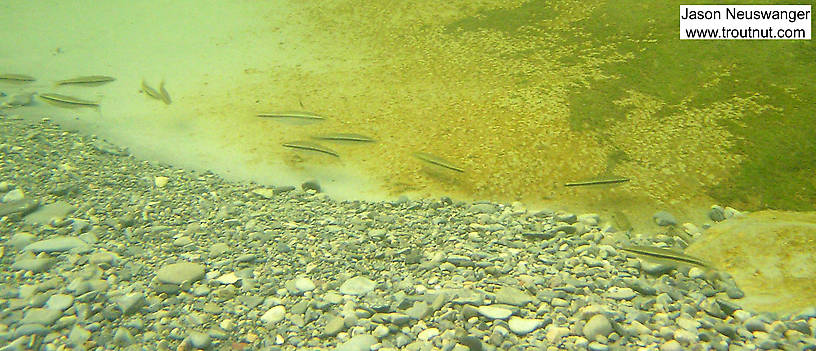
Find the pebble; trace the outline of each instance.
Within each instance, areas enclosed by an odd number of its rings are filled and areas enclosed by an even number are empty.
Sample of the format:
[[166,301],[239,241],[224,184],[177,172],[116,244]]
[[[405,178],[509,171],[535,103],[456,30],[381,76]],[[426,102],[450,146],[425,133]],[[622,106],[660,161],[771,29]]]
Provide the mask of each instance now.
[[64,294],[54,294],[48,299],[45,305],[47,309],[55,310],[59,311],[63,311],[67,309],[72,306],[74,301],[74,297],[70,295]]
[[306,292],[314,290],[316,286],[312,280],[308,278],[304,277],[299,277],[294,280],[293,285],[297,294],[302,294]]
[[377,344],[377,339],[373,335],[367,334],[361,334],[353,337],[347,341],[337,346],[336,351],[370,351],[373,345]]
[[14,189],[6,193],[0,198],[0,202],[7,203],[18,201],[25,199],[25,196],[22,190],[18,188],[19,189]]
[[164,176],[158,176],[154,177],[154,185],[159,188],[163,188],[164,187],[168,184],[169,180],[169,178]]
[[23,250],[38,253],[42,252],[49,253],[63,252],[75,249],[84,249],[89,247],[87,243],[76,237],[61,236],[51,238],[34,242],[26,246]]
[[511,287],[504,286],[495,291],[496,302],[502,304],[506,304],[518,306],[523,306],[533,301],[533,298],[528,294],[518,289]]
[[712,205],[708,212],[708,218],[715,222],[719,222],[725,220],[725,217],[724,210],[721,206],[717,205]]
[[661,345],[660,347],[660,351],[683,351],[684,349],[683,347],[678,341],[674,340],[669,340]]
[[555,343],[562,338],[570,334],[569,328],[563,327],[552,327],[547,330],[545,335],[546,339],[551,343]]
[[62,311],[53,309],[45,308],[31,308],[25,311],[24,317],[20,321],[21,324],[40,324],[46,326],[50,326],[62,315]]
[[508,322],[509,329],[514,333],[520,335],[524,335],[529,333],[537,329],[543,325],[544,321],[540,319],[535,319],[523,318],[512,316]]
[[34,273],[39,273],[47,271],[52,266],[53,260],[49,258],[25,258],[21,259],[15,260],[11,267],[12,270],[21,270],[30,271]]
[[375,289],[376,283],[365,277],[361,276],[357,276],[347,280],[340,286],[339,291],[343,294],[347,295],[362,296],[367,294]]
[[653,215],[653,219],[656,224],[660,226],[673,226],[678,223],[673,215],[665,211],[658,211]]
[[428,341],[433,338],[439,335],[440,333],[439,329],[435,328],[429,328],[422,331],[418,334],[417,338],[421,340]]
[[196,331],[191,331],[187,339],[188,343],[195,349],[206,349],[210,347],[212,342],[210,337],[208,334]]
[[38,209],[24,217],[24,221],[30,224],[47,225],[51,223],[52,219],[57,218],[64,218],[75,211],[77,208],[69,203],[62,201],[57,201],[57,202],[45,205],[38,208]]
[[763,332],[767,331],[767,327],[766,323],[759,318],[755,316],[754,316],[745,321],[744,325],[747,330],[751,332],[759,331],[763,331]]
[[600,343],[596,341],[592,341],[592,342],[588,344],[588,350],[593,351],[605,351],[609,350],[609,346]]
[[612,326],[609,321],[604,315],[600,314],[595,314],[590,318],[584,326],[582,331],[584,336],[589,340],[596,340],[598,336],[607,337],[613,330]]
[[240,278],[233,272],[232,272],[222,275],[215,279],[215,281],[223,285],[230,285],[234,284],[240,280]]
[[30,233],[24,232],[15,233],[10,239],[6,241],[6,245],[10,246],[17,250],[19,250],[30,244],[36,240],[36,236]]
[[91,332],[85,329],[77,323],[71,330],[68,335],[68,344],[78,348],[85,344],[89,340],[91,336]]
[[124,315],[128,315],[132,314],[136,312],[147,303],[144,294],[137,292],[134,293],[130,293],[119,297],[115,299],[116,305],[123,314]]
[[156,276],[159,281],[167,284],[180,285],[185,282],[194,282],[204,278],[205,272],[205,267],[201,264],[189,262],[180,262],[178,263],[169,264],[162,267],[157,271]]
[[481,315],[490,319],[506,319],[512,315],[512,311],[508,309],[500,307],[492,306],[486,305],[488,306],[480,306],[476,309]]
[[118,327],[113,337],[113,344],[123,347],[131,345],[136,342],[135,341],[131,333],[127,329],[123,327]]
[[639,295],[633,289],[626,287],[622,288],[620,287],[610,287],[605,294],[606,296],[615,300],[631,300]]
[[261,321],[268,324],[274,324],[284,319],[286,310],[284,306],[280,305],[271,308],[260,317]]

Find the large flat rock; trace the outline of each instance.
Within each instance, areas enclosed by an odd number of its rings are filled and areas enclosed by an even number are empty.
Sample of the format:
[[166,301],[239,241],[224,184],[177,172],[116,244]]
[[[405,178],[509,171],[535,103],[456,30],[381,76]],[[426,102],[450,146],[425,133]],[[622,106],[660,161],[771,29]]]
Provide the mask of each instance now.
[[745,292],[746,297],[735,302],[744,307],[758,311],[787,312],[796,313],[807,307],[816,305],[816,294],[812,293],[816,275],[816,212],[799,212],[761,211],[750,214],[743,218],[733,218],[717,224],[706,231],[702,238],[686,249],[686,253],[708,260],[717,268],[732,274],[739,287]]

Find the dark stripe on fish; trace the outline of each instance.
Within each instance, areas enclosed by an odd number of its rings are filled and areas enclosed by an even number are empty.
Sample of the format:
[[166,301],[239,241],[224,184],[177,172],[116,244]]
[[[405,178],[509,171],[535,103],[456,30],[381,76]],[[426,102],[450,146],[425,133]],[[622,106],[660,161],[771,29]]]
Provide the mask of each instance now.
[[34,77],[26,75],[20,74],[0,74],[0,80],[14,81],[19,82],[29,82],[37,80]]
[[60,106],[69,107],[98,107],[99,103],[97,102],[86,100],[64,95],[51,93],[44,94],[39,94],[39,97],[49,102]]
[[710,267],[710,265],[701,259],[676,251],[657,247],[647,246],[628,246],[624,247],[620,247],[621,250],[637,255],[650,258],[665,260],[694,265],[702,267]]
[[565,183],[566,188],[567,187],[584,186],[599,185],[616,184],[628,182],[631,180],[628,178],[616,178],[614,179],[607,179],[587,181],[575,182],[571,182]]
[[358,134],[344,133],[338,133],[334,134],[329,134],[325,135],[313,136],[313,138],[321,140],[338,141],[344,141],[367,142],[371,142],[375,141],[372,138]]
[[296,141],[294,142],[289,142],[282,144],[282,146],[295,149],[305,150],[318,152],[330,155],[335,157],[339,157],[339,154],[334,151],[317,144],[309,142],[303,141]]
[[422,152],[415,152],[414,156],[425,162],[441,167],[452,170],[457,172],[464,173],[464,169],[461,168],[452,164],[446,160],[440,157],[430,154]]
[[321,121],[326,119],[324,117],[314,114],[307,112],[289,112],[285,113],[261,113],[257,114],[258,117],[269,118],[286,118],[306,120]]
[[93,76],[86,76],[78,77],[70,79],[63,80],[56,82],[56,85],[80,84],[87,85],[100,85],[105,83],[110,82],[115,80],[115,78],[107,76],[95,75]]

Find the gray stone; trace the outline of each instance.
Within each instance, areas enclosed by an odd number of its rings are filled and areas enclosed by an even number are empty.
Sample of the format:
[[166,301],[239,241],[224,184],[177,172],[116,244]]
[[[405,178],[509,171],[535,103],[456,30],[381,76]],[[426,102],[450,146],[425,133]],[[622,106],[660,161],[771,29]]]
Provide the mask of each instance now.
[[320,193],[322,189],[318,182],[315,180],[311,180],[301,184],[301,186],[302,190],[307,191],[311,190]]
[[721,206],[717,205],[712,205],[708,213],[708,217],[713,221],[718,222],[725,220],[725,217],[724,210]]
[[278,322],[284,319],[286,311],[284,305],[279,305],[271,308],[259,318],[261,321],[268,324],[273,324]]
[[748,331],[753,332],[760,331],[764,332],[767,331],[767,326],[765,322],[759,318],[755,316],[754,316],[745,321],[744,325]]
[[658,211],[653,215],[653,219],[656,224],[660,226],[672,226],[677,224],[677,221],[674,216],[669,213],[665,211]]
[[[23,198],[24,199],[12,200],[5,200],[2,202],[0,202],[0,217],[6,216],[12,214],[18,214],[23,215],[30,212],[35,210],[40,204],[38,200],[33,199]],[[7,195],[12,193],[10,191]]]
[[222,255],[230,251],[230,250],[229,246],[225,243],[216,243],[211,246],[209,250],[209,256],[212,257],[217,257]]
[[334,336],[343,330],[344,330],[345,326],[343,318],[338,316],[334,316],[327,322],[324,328],[323,335],[326,336]]
[[0,199],[3,203],[8,203],[22,200],[26,197],[25,196],[22,190],[18,188],[19,189],[14,189],[10,191],[9,191],[5,194]]
[[168,284],[180,285],[185,282],[190,282],[190,283],[203,279],[205,274],[205,267],[200,264],[189,262],[180,262],[166,265],[159,269],[156,276],[160,282]]
[[294,289],[298,294],[302,294],[308,291],[314,290],[316,286],[311,279],[304,277],[298,277],[293,281],[293,285]]
[[342,294],[349,295],[361,296],[365,295],[374,290],[376,283],[365,277],[361,276],[357,276],[347,280],[340,286],[339,290]]
[[23,319],[19,322],[22,324],[41,324],[45,326],[50,326],[62,315],[62,311],[45,308],[29,308],[25,313]]
[[123,327],[118,327],[113,337],[113,344],[120,346],[128,346],[134,343],[135,341],[132,335],[127,329]]
[[609,346],[600,343],[596,341],[591,341],[588,346],[588,350],[593,351],[605,351],[609,350]]
[[195,349],[208,349],[211,345],[211,340],[208,334],[195,331],[191,331],[187,339],[190,345]]
[[43,336],[47,334],[50,330],[41,324],[37,323],[29,323],[27,324],[23,324],[16,329],[14,333],[14,337],[16,338],[24,336],[37,335]]
[[534,319],[522,318],[514,316],[510,318],[508,323],[509,329],[513,332],[519,335],[524,335],[530,333],[538,328],[543,325],[544,321],[540,319]]
[[674,340],[669,340],[661,345],[660,347],[660,351],[682,351],[684,350],[682,346],[678,341]]
[[29,224],[33,224],[46,225],[51,223],[52,219],[57,218],[61,219],[66,217],[77,209],[76,207],[63,201],[57,201],[57,202],[45,205],[24,217],[24,221]]
[[614,286],[609,288],[605,294],[606,296],[615,300],[630,300],[638,296],[637,292],[630,288],[626,287],[623,288]]
[[361,334],[353,337],[347,341],[337,346],[336,351],[369,351],[373,345],[377,343],[377,339],[373,335],[367,334]]
[[533,301],[533,298],[528,294],[518,289],[512,287],[504,286],[495,291],[496,302],[498,303],[519,306],[523,306]]
[[76,348],[80,348],[89,340],[91,336],[91,332],[85,329],[77,323],[71,330],[68,336],[68,344]]
[[585,337],[589,340],[595,340],[599,336],[607,337],[613,330],[612,326],[610,322],[604,315],[600,314],[596,314],[591,317],[584,326],[582,331]]
[[491,306],[478,306],[477,311],[483,316],[492,319],[507,319],[512,315],[512,311],[503,307]]
[[122,296],[116,298],[115,302],[120,311],[125,315],[129,315],[136,312],[143,306],[146,304],[146,299],[143,293],[137,293],[132,293]]
[[405,314],[406,314],[412,318],[417,320],[425,318],[430,312],[429,305],[423,301],[418,301],[413,304],[413,306],[405,310]]
[[6,245],[10,246],[18,251],[36,240],[36,236],[30,233],[24,232],[20,232],[22,233],[17,233],[12,236],[6,243]]
[[65,236],[59,236],[35,242],[28,245],[22,250],[37,253],[43,252],[47,253],[62,252],[74,249],[85,249],[89,248],[89,245],[77,237]]
[[74,301],[74,297],[70,295],[64,294],[55,294],[48,299],[46,303],[46,308],[54,310],[63,311],[72,306]]
[[50,267],[53,261],[48,258],[26,258],[17,260],[12,264],[11,269],[14,270],[21,270],[30,271],[34,273],[39,273],[47,271]]
[[473,213],[481,213],[492,214],[496,212],[497,211],[496,206],[490,203],[481,203],[479,204],[475,204],[471,206],[468,210],[468,212]]

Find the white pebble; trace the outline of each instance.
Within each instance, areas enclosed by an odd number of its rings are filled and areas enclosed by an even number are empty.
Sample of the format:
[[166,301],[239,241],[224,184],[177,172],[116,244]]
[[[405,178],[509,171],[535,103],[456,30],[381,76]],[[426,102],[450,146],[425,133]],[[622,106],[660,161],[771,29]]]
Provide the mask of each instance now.
[[552,327],[547,330],[546,335],[547,340],[551,342],[552,343],[554,343],[563,337],[569,335],[570,333],[568,328],[564,327]]
[[285,306],[279,305],[271,308],[259,318],[265,323],[270,324],[276,323],[284,319],[285,311]]
[[429,328],[422,331],[418,334],[418,338],[421,340],[427,341],[439,335],[440,333],[439,329],[435,328]]
[[488,318],[493,319],[505,319],[511,316],[512,312],[511,310],[499,307],[491,306],[479,306],[477,309],[480,314]]
[[519,335],[524,335],[529,333],[540,327],[543,321],[539,319],[531,319],[516,317],[515,316],[510,318],[508,324],[511,331]]
[[660,346],[660,351],[683,351],[683,348],[680,343],[675,340],[670,340]]
[[689,273],[688,274],[690,278],[695,279],[700,279],[704,277],[706,272],[702,269],[698,267],[693,267],[689,269]]
[[216,281],[221,284],[226,285],[230,285],[235,283],[240,279],[235,273],[231,272],[223,275],[217,278]]
[[168,184],[169,178],[164,176],[158,176],[154,177],[154,183],[156,187],[162,188]]

